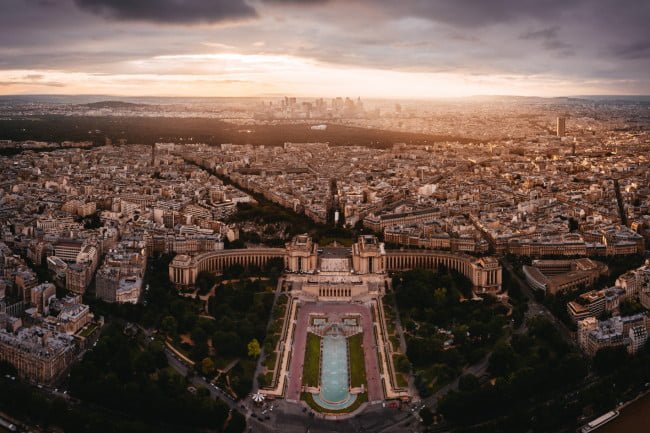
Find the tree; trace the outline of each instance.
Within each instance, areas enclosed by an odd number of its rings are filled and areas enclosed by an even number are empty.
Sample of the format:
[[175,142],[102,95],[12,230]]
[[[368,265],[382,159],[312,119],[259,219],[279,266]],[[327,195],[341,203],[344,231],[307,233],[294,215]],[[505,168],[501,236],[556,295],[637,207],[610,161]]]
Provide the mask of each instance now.
[[202,328],[198,326],[192,330],[191,337],[194,344],[206,344],[207,342],[208,336],[203,328]]
[[424,407],[424,408],[420,410],[419,414],[422,420],[422,422],[425,426],[429,426],[433,424],[434,419],[433,414],[429,408],[428,407]]
[[[80,428],[74,428],[67,422],[60,425],[61,429],[72,433],[86,431],[135,432],[156,431],[161,433],[179,431],[193,432],[217,425],[223,425],[228,415],[227,406],[208,397],[210,392],[200,391],[195,396],[187,392],[185,379],[168,371],[162,347],[155,343],[143,348],[133,339],[123,333],[121,327],[109,324],[98,341],[96,347],[85,355],[83,359],[72,368],[69,381],[71,395],[92,405],[79,404],[84,413],[95,405],[107,408],[113,414],[109,423],[90,423],[81,419],[78,424]],[[48,407],[47,401],[23,403],[25,407],[42,407],[37,416],[52,413],[60,417],[68,417],[68,412],[56,406]],[[145,423],[139,428],[129,428],[120,425],[122,419],[137,418],[138,423]],[[12,399],[17,397],[0,388],[0,407],[2,407],[2,398],[8,393]],[[75,411],[76,404],[67,410]]]
[[593,359],[594,366],[597,372],[603,375],[609,374],[616,370],[619,366],[623,365],[628,357],[627,351],[624,346],[618,346],[614,347],[606,347],[597,351]]
[[211,358],[207,357],[202,360],[201,365],[201,370],[204,375],[207,376],[211,375],[214,371],[215,365]]
[[226,237],[224,240],[224,249],[242,249],[246,247],[245,243],[240,239],[237,239],[231,242]]
[[237,411],[233,411],[230,420],[227,425],[225,429],[225,433],[240,433],[245,431],[246,427],[246,422],[245,418],[241,413]]
[[396,361],[396,367],[399,372],[403,373],[407,373],[411,370],[411,365],[407,357],[403,355],[398,355]]
[[243,275],[245,271],[245,267],[238,263],[236,263],[224,269],[222,274],[224,279],[238,279]]
[[84,219],[84,228],[87,229],[97,229],[101,227],[102,225],[99,214],[99,212],[96,212]]
[[284,269],[284,259],[280,257],[270,258],[264,266],[264,273],[268,274],[273,278],[278,278]]
[[270,386],[271,384],[272,373],[266,374],[260,373],[257,378],[258,379],[258,383],[260,388],[264,388]]
[[443,304],[446,298],[447,294],[447,289],[445,288],[438,288],[434,290],[433,298],[434,296],[434,303],[439,306]]
[[192,349],[190,353],[191,358],[196,361],[200,361],[209,354],[209,347],[207,343],[208,337],[206,333],[202,328],[197,326],[194,329],[191,334],[191,336],[193,343]]
[[254,339],[249,342],[247,346],[248,351],[248,355],[252,358],[256,358],[260,355],[261,351],[261,348],[259,343],[257,339],[254,338]]
[[219,330],[212,335],[212,345],[218,356],[233,357],[243,355],[244,344],[237,333],[232,331],[226,332]]
[[162,321],[161,324],[161,330],[168,336],[172,336],[176,335],[178,327],[178,324],[176,320],[173,316],[165,316]]
[[473,391],[479,388],[480,386],[479,382],[477,377],[471,374],[465,374],[460,377],[458,385],[460,391]]
[[197,275],[196,284],[199,294],[204,295],[209,292],[216,282],[216,277],[208,272],[202,271]]
[[621,316],[628,316],[636,314],[641,312],[645,310],[638,300],[634,298],[628,298],[620,303],[619,308]]
[[488,371],[495,376],[503,376],[509,373],[515,367],[516,359],[516,354],[510,345],[504,344],[498,344],[489,359]]

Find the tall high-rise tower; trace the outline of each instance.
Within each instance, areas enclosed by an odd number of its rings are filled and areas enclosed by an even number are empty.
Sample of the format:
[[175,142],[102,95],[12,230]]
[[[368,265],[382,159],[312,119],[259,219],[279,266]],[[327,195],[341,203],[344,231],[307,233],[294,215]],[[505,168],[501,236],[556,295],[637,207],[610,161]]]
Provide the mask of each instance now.
[[156,151],[156,145],[155,142],[152,146],[151,155],[151,166],[157,166]]
[[557,121],[556,134],[559,138],[565,136],[566,122],[566,118],[564,117],[557,117]]

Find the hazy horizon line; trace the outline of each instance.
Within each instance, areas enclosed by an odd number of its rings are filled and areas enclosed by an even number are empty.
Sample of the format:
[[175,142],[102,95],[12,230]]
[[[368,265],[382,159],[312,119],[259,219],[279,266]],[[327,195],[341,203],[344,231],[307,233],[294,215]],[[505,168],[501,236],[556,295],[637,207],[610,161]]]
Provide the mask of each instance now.
[[343,94],[335,95],[305,95],[283,94],[268,94],[240,96],[219,96],[165,95],[145,95],[102,94],[80,93],[76,94],[72,93],[15,93],[11,94],[0,94],[0,98],[18,98],[31,97],[54,98],[77,97],[96,98],[131,99],[145,98],[160,99],[249,99],[282,98],[287,97],[303,99],[315,99],[313,98],[333,99],[339,97],[361,98],[367,100],[399,100],[420,101],[484,98],[530,98],[550,100],[557,99],[611,98],[650,98],[650,94],[621,93],[579,94],[573,95],[551,96],[528,95],[522,94],[515,95],[509,94],[481,94],[454,96],[441,96],[421,97],[417,98],[396,96],[382,97],[358,95],[347,95]]

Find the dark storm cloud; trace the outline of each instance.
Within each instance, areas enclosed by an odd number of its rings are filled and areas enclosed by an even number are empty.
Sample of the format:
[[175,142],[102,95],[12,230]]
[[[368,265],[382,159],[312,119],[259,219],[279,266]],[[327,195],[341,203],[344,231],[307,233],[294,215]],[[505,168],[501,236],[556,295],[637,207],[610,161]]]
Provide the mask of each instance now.
[[102,67],[117,62],[135,60],[151,55],[151,50],[146,51],[144,50],[132,52],[124,51],[115,51],[93,52],[90,50],[79,51],[81,50],[41,49],[43,48],[32,51],[21,50],[21,52],[16,54],[0,56],[0,70],[5,69],[52,69],[72,71],[78,69],[94,73],[101,71]]
[[534,40],[538,39],[547,40],[556,39],[558,35],[559,26],[555,26],[535,31],[529,31],[521,35],[521,39],[530,40]]
[[[402,1],[382,0],[384,6],[398,13],[406,15],[427,18],[435,21],[447,23],[454,26],[468,28],[507,22],[528,18],[541,19],[548,18],[559,15],[568,3],[583,3],[579,0],[571,2],[564,0],[421,0],[406,0]],[[375,3],[369,0],[369,4]]]
[[559,26],[554,26],[535,31],[529,31],[521,35],[519,39],[526,40],[541,41],[542,46],[549,51],[556,51],[565,56],[569,56],[574,54],[572,45],[562,40],[559,34]]
[[646,59],[650,58],[650,39],[645,39],[634,42],[620,45],[614,48],[613,53],[616,56],[625,59]]
[[330,3],[330,0],[263,0],[265,4],[266,3],[273,4],[306,5],[314,5],[319,4]]
[[76,4],[83,9],[110,18],[121,20],[130,20],[166,23],[177,23],[181,24],[215,22],[227,21],[253,17],[257,15],[254,9],[243,0],[132,0],[75,0]]

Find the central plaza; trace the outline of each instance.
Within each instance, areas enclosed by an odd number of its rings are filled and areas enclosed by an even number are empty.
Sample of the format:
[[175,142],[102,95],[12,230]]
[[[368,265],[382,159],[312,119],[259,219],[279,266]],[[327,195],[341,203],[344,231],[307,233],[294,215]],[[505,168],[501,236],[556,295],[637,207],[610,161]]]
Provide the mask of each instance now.
[[362,411],[367,405],[387,401],[410,401],[415,394],[404,375],[395,369],[394,360],[403,356],[406,349],[400,325],[393,319],[387,320],[385,316],[384,295],[392,289],[389,273],[413,269],[452,269],[470,279],[474,294],[498,294],[501,290],[501,267],[494,257],[473,257],[466,254],[432,250],[387,250],[375,235],[362,235],[349,248],[335,243],[321,247],[308,234],[296,235],[282,248],[252,248],[211,251],[194,256],[178,254],[169,265],[170,281],[180,289],[193,286],[200,272],[219,273],[232,264],[247,266],[263,266],[271,260],[282,260],[285,270],[278,283],[278,303],[271,322],[276,337],[265,349],[258,375],[262,380],[256,391],[267,399],[284,399],[288,404],[306,405],[323,416],[340,418]]
[[386,399],[410,400],[409,389],[397,386],[392,363],[392,351],[382,319],[382,297],[390,283],[385,271],[385,247],[373,236],[363,236],[350,248],[335,245],[321,249],[307,234],[295,237],[287,247],[287,273],[283,276],[282,286],[290,298],[285,326],[272,387],[259,390],[269,398],[284,398],[289,402],[298,403],[302,401],[318,412],[338,415],[362,409],[366,402],[380,402]]
[[383,321],[382,297],[390,283],[385,270],[385,247],[373,236],[362,236],[350,249],[337,245],[321,248],[306,235],[295,237],[287,247],[287,271],[281,284],[290,298],[284,336],[273,381],[274,386],[259,390],[269,398],[284,398],[289,402],[305,402],[315,411],[330,414],[342,414],[361,409],[366,402],[380,402],[386,399],[411,399],[407,388],[397,386],[392,363],[392,351]]

